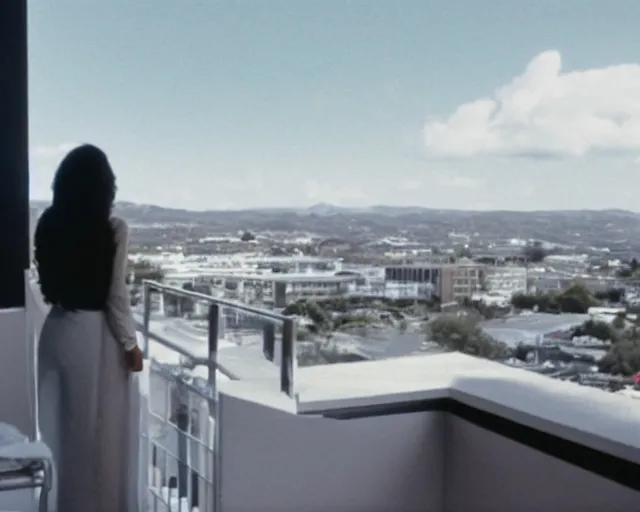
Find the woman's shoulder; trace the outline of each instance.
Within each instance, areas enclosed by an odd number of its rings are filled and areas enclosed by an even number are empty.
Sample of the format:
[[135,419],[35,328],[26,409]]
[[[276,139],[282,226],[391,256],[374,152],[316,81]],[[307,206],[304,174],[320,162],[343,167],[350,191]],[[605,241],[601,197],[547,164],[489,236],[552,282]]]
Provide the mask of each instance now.
[[114,215],[110,220],[111,225],[114,231],[116,239],[120,239],[128,236],[129,228],[127,222],[123,219]]

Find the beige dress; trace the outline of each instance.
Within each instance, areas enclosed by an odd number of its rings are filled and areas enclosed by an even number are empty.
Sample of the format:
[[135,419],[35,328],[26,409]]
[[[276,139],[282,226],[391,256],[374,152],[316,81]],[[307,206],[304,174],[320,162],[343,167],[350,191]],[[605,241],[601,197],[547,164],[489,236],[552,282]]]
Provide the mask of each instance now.
[[131,374],[124,365],[124,350],[136,346],[136,328],[132,315],[126,277],[128,246],[128,226],[122,219],[113,218],[117,246],[107,311],[80,311],[70,312],[54,307],[50,310],[41,332],[38,350],[38,426],[41,437],[53,451],[56,467],[52,510],[59,512],[136,512],[140,510],[137,484],[139,417]]

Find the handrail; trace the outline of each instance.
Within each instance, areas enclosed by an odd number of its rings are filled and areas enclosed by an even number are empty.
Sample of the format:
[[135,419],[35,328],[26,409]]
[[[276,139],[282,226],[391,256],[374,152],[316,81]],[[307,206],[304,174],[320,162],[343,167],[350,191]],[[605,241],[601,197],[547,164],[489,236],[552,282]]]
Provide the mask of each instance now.
[[[183,356],[191,361],[196,365],[205,365],[209,362],[207,357],[199,356],[162,336],[149,331],[148,335],[149,339]],[[143,323],[136,321],[136,328],[145,336],[145,329]],[[146,348],[145,346],[145,352],[148,352]]]
[[268,310],[254,307],[238,301],[218,298],[213,296],[172,286],[162,284],[158,282],[150,280],[143,280],[143,285],[148,286],[157,291],[164,291],[180,297],[188,298],[205,301],[211,304],[216,304],[221,306],[225,306],[272,320],[284,322],[290,319],[291,317]]
[[[282,337],[280,367],[280,389],[290,397],[294,399],[294,369],[296,362],[295,348],[296,326],[294,318],[271,311],[250,306],[246,304],[166,285],[150,280],[143,280],[144,306],[142,331],[145,343],[144,349],[146,358],[148,355],[149,340],[153,340],[190,359],[196,364],[207,364],[209,377],[208,383],[212,392],[212,396],[216,396],[216,371],[223,371],[218,364],[218,341],[224,326],[224,318],[222,314],[222,307],[227,307],[261,317],[270,322],[264,326],[263,335],[263,352],[267,360],[274,362],[275,336],[275,328],[274,323],[282,324]],[[151,292],[158,292],[205,302],[209,304],[208,319],[208,357],[202,358],[155,334],[150,332],[151,310]]]

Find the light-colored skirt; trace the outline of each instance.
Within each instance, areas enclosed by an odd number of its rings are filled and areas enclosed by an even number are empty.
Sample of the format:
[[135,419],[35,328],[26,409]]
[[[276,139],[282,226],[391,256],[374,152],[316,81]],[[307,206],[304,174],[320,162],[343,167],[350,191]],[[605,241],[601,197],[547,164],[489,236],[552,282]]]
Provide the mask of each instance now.
[[60,512],[139,512],[138,466],[140,415],[131,373],[126,369],[123,350],[111,333],[104,313],[96,311],[67,312],[53,307],[47,317],[41,332],[38,350],[38,427],[40,436],[52,450],[56,467],[51,509]]

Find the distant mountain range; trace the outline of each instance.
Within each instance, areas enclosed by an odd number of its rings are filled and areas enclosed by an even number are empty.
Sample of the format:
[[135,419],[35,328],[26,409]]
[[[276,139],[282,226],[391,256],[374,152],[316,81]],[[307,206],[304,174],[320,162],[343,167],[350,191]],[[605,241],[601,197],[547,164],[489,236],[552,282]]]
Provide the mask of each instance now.
[[[528,211],[510,210],[486,210],[476,211],[472,210],[438,209],[416,206],[397,206],[377,205],[366,207],[346,207],[334,205],[327,203],[319,203],[306,208],[282,207],[250,208],[234,210],[192,210],[171,208],[123,201],[117,203],[117,211],[147,215],[175,215],[179,217],[188,216],[194,218],[203,218],[219,215],[228,216],[258,213],[276,214],[289,214],[325,216],[342,214],[343,215],[367,215],[398,216],[426,214],[465,216],[473,216],[513,214],[524,216],[530,215],[561,216],[598,215],[631,218],[640,218],[640,214],[626,210],[612,209],[594,210],[590,209],[578,210],[532,210]],[[37,200],[32,202],[32,206],[39,208],[45,208],[50,202]]]
[[[461,233],[484,240],[519,238],[549,241],[587,250],[592,247],[609,247],[614,252],[640,254],[640,214],[623,210],[511,211],[470,211],[433,209],[420,207],[373,206],[365,208],[349,208],[322,203],[306,208],[263,208],[259,209],[194,211],[123,202],[119,202],[115,213],[138,225],[168,224],[198,226],[198,231],[212,234],[239,230],[293,232],[309,232],[329,237],[340,237],[351,240],[362,241],[376,237],[401,235],[415,240],[435,244],[446,241],[452,232]],[[45,207],[45,202],[34,202],[34,206]]]

